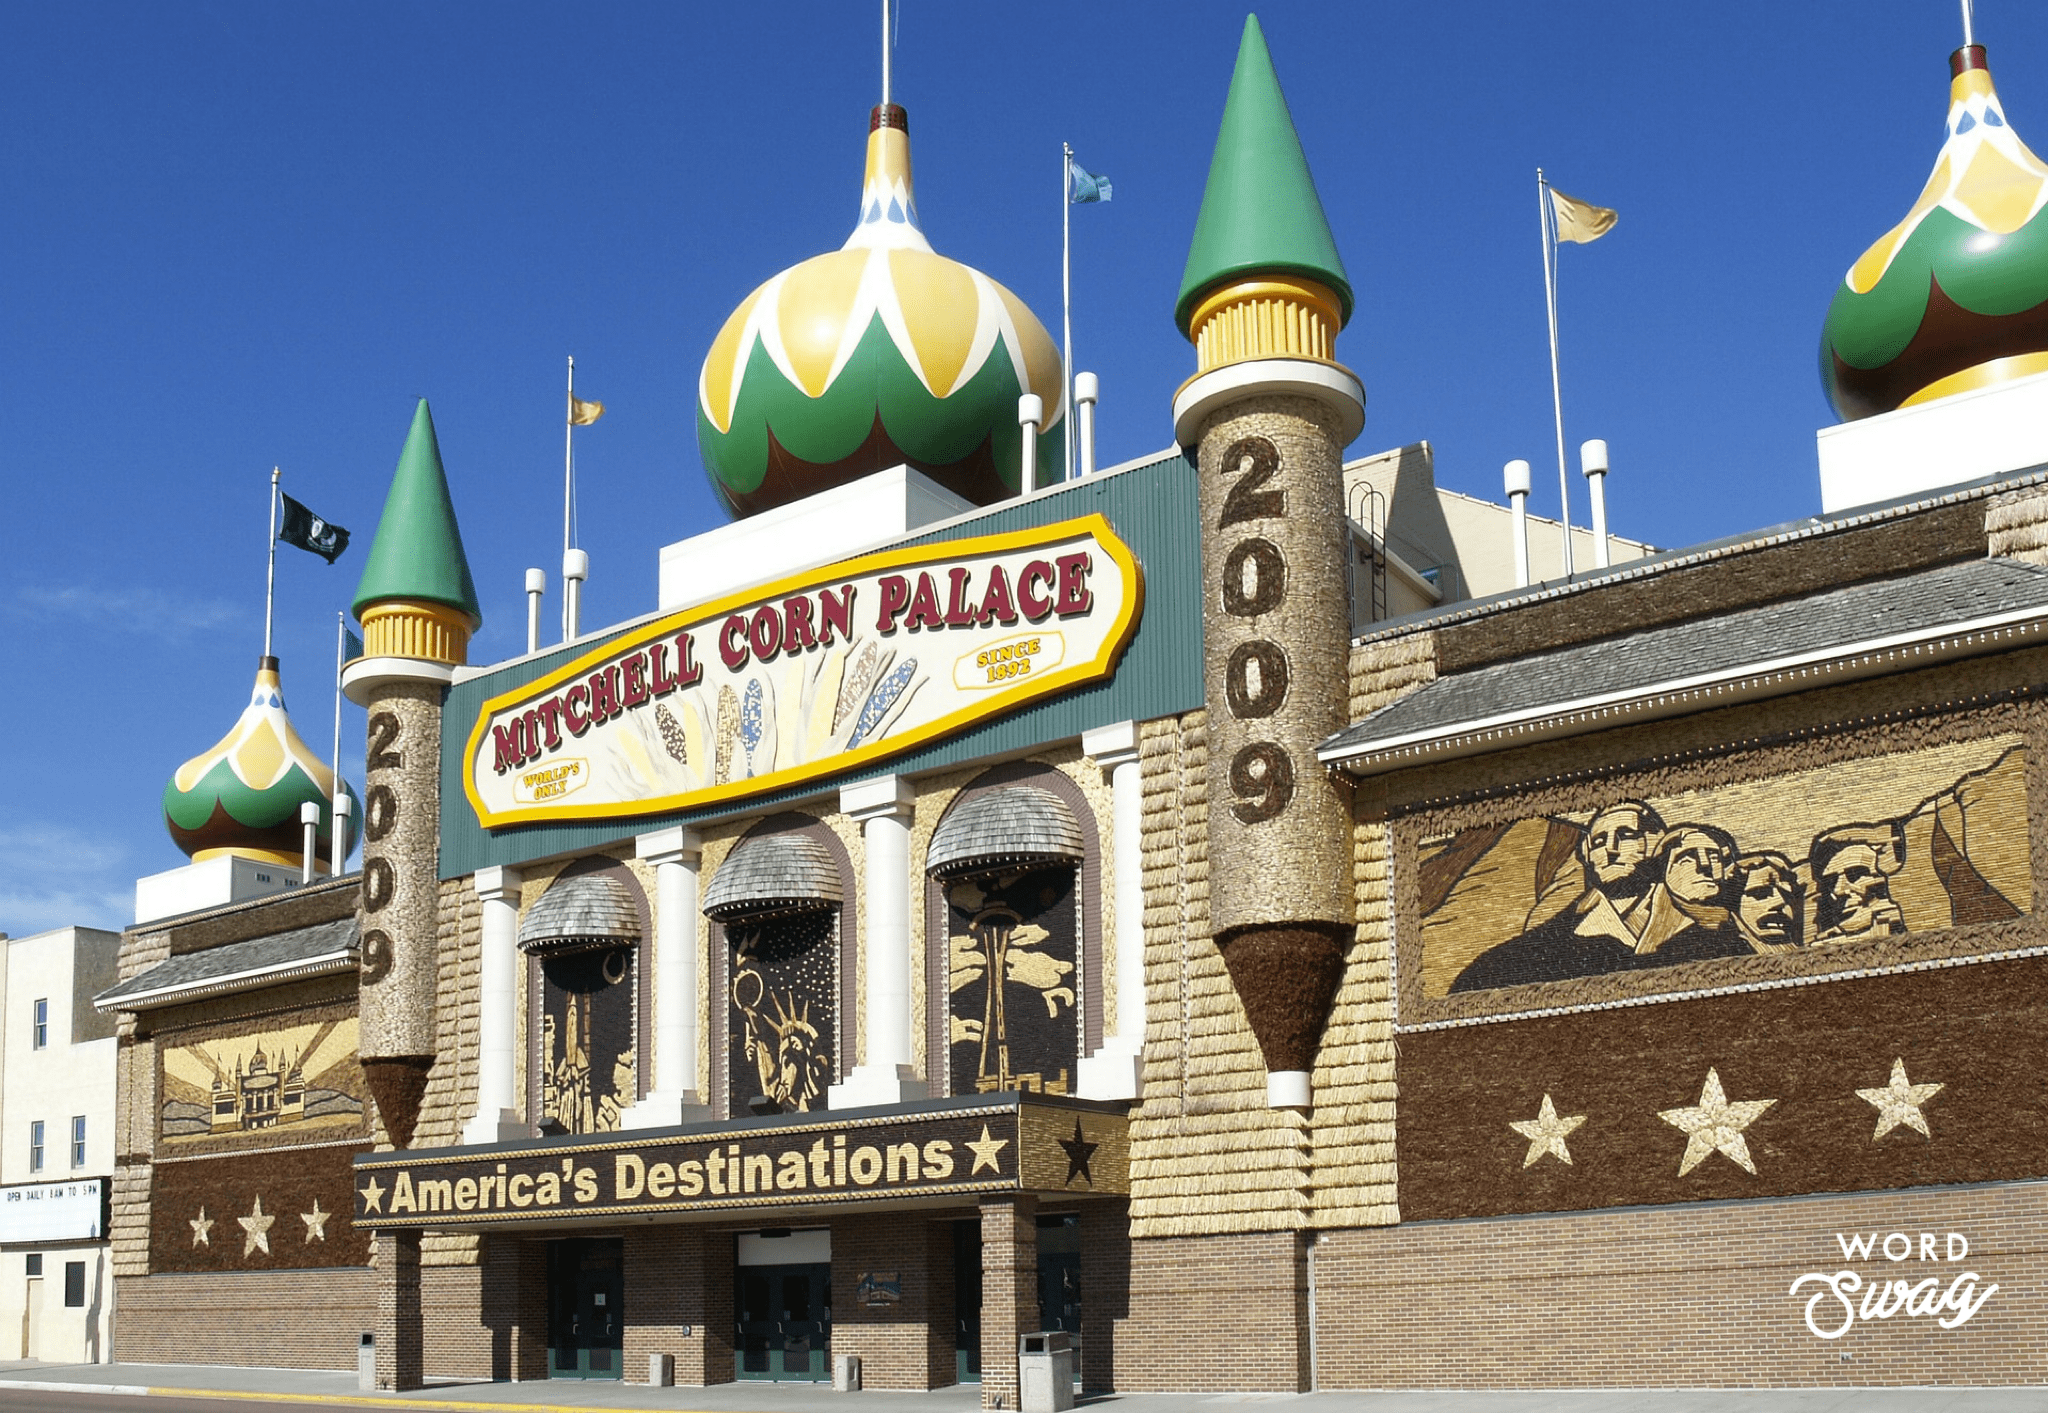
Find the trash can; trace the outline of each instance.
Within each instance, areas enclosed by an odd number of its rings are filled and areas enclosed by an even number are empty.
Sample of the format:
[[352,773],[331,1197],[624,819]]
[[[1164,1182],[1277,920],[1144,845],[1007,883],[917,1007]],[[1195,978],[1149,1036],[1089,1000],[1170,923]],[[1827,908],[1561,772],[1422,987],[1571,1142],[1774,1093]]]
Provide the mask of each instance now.
[[1021,1336],[1019,1353],[1019,1406],[1022,1413],[1061,1413],[1074,1407],[1073,1380],[1074,1376],[1073,1353],[1069,1333],[1062,1331],[1046,1331]]
[[860,1356],[841,1354],[833,1356],[833,1387],[836,1392],[855,1392],[862,1390],[862,1361]]
[[649,1355],[649,1385],[657,1387],[671,1387],[674,1382],[674,1355],[665,1353],[654,1353]]
[[360,1335],[358,1358],[358,1391],[375,1391],[377,1387],[375,1336],[373,1332],[364,1332]]

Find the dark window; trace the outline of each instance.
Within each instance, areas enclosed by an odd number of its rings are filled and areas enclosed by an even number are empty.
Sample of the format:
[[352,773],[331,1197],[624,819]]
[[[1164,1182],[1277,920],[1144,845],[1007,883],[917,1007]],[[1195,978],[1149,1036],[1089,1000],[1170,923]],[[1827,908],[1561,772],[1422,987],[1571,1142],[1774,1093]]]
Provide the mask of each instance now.
[[43,1169],[45,1152],[45,1125],[43,1121],[32,1121],[30,1127],[30,1151],[29,1155],[31,1172],[39,1172]]
[[75,1168],[86,1166],[86,1117],[81,1115],[72,1117],[71,1154],[71,1166]]
[[65,1263],[64,1286],[64,1303],[66,1307],[78,1308],[85,1306],[86,1263],[82,1261],[71,1261]]
[[42,1275],[43,1257],[41,1253],[31,1253],[26,1256],[26,1276],[37,1277]]
[[33,1035],[32,1044],[35,1049],[46,1048],[48,1041],[48,999],[36,999],[33,1004]]

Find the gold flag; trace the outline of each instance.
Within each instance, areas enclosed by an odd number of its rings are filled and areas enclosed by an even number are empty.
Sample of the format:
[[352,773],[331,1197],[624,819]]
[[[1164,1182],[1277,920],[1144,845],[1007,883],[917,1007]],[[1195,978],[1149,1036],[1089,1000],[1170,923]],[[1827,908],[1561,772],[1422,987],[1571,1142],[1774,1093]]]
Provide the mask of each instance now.
[[605,408],[603,402],[578,399],[572,396],[570,400],[570,424],[576,426],[586,426],[595,423],[604,414]]
[[1608,233],[1617,222],[1617,211],[1600,207],[1572,198],[1551,186],[1549,190],[1556,224],[1556,237],[1559,242],[1589,243]]

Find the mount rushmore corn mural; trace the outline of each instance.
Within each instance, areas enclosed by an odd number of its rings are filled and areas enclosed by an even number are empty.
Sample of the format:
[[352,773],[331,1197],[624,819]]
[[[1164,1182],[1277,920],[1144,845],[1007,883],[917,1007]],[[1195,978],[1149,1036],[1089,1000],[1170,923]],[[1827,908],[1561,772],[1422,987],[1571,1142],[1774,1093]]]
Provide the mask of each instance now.
[[[1596,809],[1476,824],[1422,841],[1417,875],[1424,995],[1439,997],[1751,957],[1790,958],[2013,918],[2033,910],[2026,846],[2025,746],[2014,736],[1997,736],[1904,755],[1883,756],[1665,798],[1617,797]],[[1673,978],[1674,990],[1713,982],[1703,966]]]

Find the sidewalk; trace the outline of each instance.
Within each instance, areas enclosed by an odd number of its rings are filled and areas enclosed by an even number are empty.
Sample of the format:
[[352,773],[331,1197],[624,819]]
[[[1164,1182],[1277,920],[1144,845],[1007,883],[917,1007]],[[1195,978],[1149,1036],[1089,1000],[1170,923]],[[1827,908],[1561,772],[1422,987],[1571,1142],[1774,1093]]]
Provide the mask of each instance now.
[[[460,1410],[464,1413],[563,1413],[567,1410],[657,1410],[661,1413],[971,1413],[979,1407],[979,1388],[956,1386],[929,1392],[870,1392],[836,1395],[828,1385],[749,1383],[673,1388],[600,1381],[480,1382],[436,1380],[418,1393],[359,1394],[354,1373],[189,1365],[51,1365],[0,1361],[0,1408],[8,1389],[221,1397],[225,1399]],[[1286,1413],[1723,1413],[2048,1413],[2048,1388],[1952,1389],[1841,1389],[1778,1390],[1582,1390],[1357,1392],[1302,1394],[1132,1394],[1092,1398],[1082,1405],[1106,1413],[1215,1413],[1264,1405]]]

